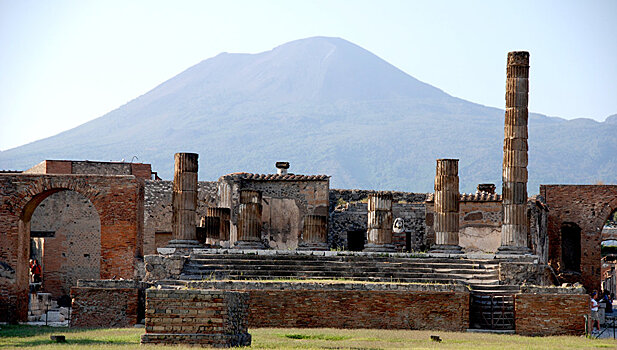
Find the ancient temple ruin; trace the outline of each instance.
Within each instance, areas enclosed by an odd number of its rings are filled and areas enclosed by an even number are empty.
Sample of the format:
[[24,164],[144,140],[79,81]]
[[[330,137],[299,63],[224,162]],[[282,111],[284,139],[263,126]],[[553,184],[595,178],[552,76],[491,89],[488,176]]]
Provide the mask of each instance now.
[[[529,52],[508,53],[501,196],[495,192],[496,184],[479,184],[476,193],[459,193],[458,159],[437,159],[434,193],[331,189],[329,175],[295,174],[291,163],[278,162],[270,175],[244,172],[224,175],[215,181],[199,181],[197,153],[176,153],[173,182],[159,179],[148,164],[47,160],[24,172],[0,173],[0,321],[27,321],[35,293],[48,292],[51,299],[72,298],[74,326],[127,326],[146,319],[144,343],[213,342],[227,346],[250,343],[247,327],[321,327],[467,330],[471,329],[498,330],[528,335],[577,334],[584,331],[583,317],[588,312],[586,291],[600,288],[602,228],[608,216],[617,210],[617,185],[541,185],[537,196],[527,197]],[[199,318],[186,327],[209,320],[231,333],[216,333],[214,328],[198,327],[188,336],[168,318],[155,316],[156,310],[164,308],[174,315],[177,302],[192,310],[189,294],[196,300],[215,303],[220,310],[235,310],[234,317]],[[35,256],[43,263],[43,284],[33,289],[28,277],[28,258]],[[53,216],[82,215],[90,219],[67,232],[53,225]],[[553,305],[568,304],[569,315]],[[113,319],[99,316],[107,313],[119,316]],[[87,260],[89,269],[76,269]]]

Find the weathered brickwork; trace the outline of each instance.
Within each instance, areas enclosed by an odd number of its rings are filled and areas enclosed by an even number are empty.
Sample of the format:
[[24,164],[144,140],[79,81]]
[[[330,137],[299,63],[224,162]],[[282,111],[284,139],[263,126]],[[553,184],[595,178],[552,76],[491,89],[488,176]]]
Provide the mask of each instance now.
[[[601,254],[600,247],[602,236],[602,229],[609,215],[617,209],[617,185],[540,185],[540,194],[544,197],[549,208],[548,217],[549,262],[553,268],[557,270],[561,279],[568,282],[581,282],[588,291],[600,289],[601,275]],[[562,225],[567,223],[574,224],[580,228],[580,252],[574,252],[580,254],[580,273],[567,271],[564,264],[562,248]]]
[[72,287],[71,292],[72,302],[71,327],[83,328],[112,327],[131,327],[138,322],[138,314],[139,292],[138,288],[126,288]]
[[466,330],[469,326],[469,292],[430,292],[372,291],[331,291],[309,290],[250,290],[250,313],[249,326],[253,327],[350,328],[411,329],[426,329],[456,331]]
[[146,332],[141,339],[142,344],[174,344],[211,346],[218,347],[247,346],[251,345],[251,337],[248,331],[248,301],[249,297],[248,293],[213,290],[161,289],[147,289],[146,294]]
[[7,291],[7,296],[0,300],[0,305],[7,303],[18,310],[8,316],[13,320],[25,320],[27,316],[28,282],[28,264],[30,240],[30,224],[32,215],[37,206],[51,194],[64,190],[70,190],[80,193],[90,201],[99,215],[101,230],[100,272],[101,278],[133,278],[135,262],[142,255],[139,232],[142,230],[143,220],[141,209],[143,198],[143,182],[132,176],[60,175],[15,174],[0,174],[0,261],[16,272],[13,276],[0,276],[0,290]]
[[46,237],[41,238],[39,261],[42,267],[43,290],[52,294],[53,299],[64,295],[69,295],[71,286],[77,286],[77,279],[100,279],[101,247],[101,230],[99,216],[91,202],[85,196],[73,191],[61,191],[51,195],[41,202],[32,215],[31,224],[31,231],[42,231],[47,232]]
[[585,330],[585,324],[584,315],[588,315],[590,308],[589,303],[589,295],[585,294],[552,294],[526,293],[515,295],[515,321],[516,333],[525,336],[577,335],[583,334]]
[[[377,193],[378,191],[360,190],[331,189],[329,193],[329,205],[330,227],[327,240],[332,248],[348,249],[347,235],[349,231],[367,231],[368,210],[367,203],[369,194]],[[404,222],[404,231],[400,233],[393,233],[392,243],[397,251],[406,251],[408,235],[411,241],[409,245],[412,252],[426,249],[425,238],[425,206],[424,202],[428,195],[423,193],[390,192],[393,196],[393,204],[392,208],[393,218],[402,218]]]
[[70,174],[93,175],[133,175],[138,178],[144,180],[150,179],[152,173],[150,164],[138,163],[114,162],[80,161],[64,160],[45,160],[24,172],[24,173],[35,174]]

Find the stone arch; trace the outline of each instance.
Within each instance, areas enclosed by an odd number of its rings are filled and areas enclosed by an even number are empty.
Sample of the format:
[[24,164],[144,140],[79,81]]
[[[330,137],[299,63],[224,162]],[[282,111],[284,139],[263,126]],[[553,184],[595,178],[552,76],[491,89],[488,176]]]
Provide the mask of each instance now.
[[51,294],[54,299],[70,293],[70,288],[76,286],[78,279],[99,279],[101,262],[101,227],[99,214],[91,201],[81,193],[71,190],[63,190],[52,194],[40,203],[34,211],[30,220],[30,230],[31,244],[30,258],[34,255],[32,250],[35,246],[35,251],[43,272],[43,291]]
[[8,315],[0,313],[0,321],[27,321],[28,293],[28,264],[30,240],[30,219],[35,208],[49,195],[64,190],[70,190],[81,194],[89,200],[99,215],[101,230],[101,258],[100,277],[104,279],[113,278],[133,278],[135,274],[135,267],[142,255],[143,205],[144,183],[132,176],[74,175],[0,174],[0,260],[4,270],[13,270],[8,278],[0,274],[0,309],[5,305],[9,305],[11,311]]

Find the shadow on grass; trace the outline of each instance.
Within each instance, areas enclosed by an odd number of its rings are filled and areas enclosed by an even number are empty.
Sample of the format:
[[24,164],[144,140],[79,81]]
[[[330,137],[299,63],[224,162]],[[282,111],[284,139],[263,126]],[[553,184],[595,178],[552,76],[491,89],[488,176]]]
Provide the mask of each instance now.
[[55,327],[45,326],[16,325],[15,325],[0,325],[0,338],[15,337],[29,337],[54,333],[79,333],[93,330],[92,329]]
[[6,347],[20,348],[25,347],[31,347],[56,344],[69,345],[73,344],[78,345],[135,345],[135,342],[117,341],[109,341],[89,339],[67,339],[66,342],[60,343],[45,339],[40,340],[35,340],[19,342],[15,342],[9,345],[6,345]]

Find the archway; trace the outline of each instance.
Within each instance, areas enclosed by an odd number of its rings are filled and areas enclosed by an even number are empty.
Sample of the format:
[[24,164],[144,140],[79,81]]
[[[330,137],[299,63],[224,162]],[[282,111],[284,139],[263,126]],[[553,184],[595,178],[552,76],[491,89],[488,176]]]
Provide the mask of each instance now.
[[101,266],[101,228],[99,214],[90,200],[78,192],[67,190],[54,193],[47,197],[35,208],[30,221],[30,258],[37,258],[42,268],[42,291],[51,293],[52,298],[57,299],[70,294],[70,288],[77,285],[77,279],[99,279]]

